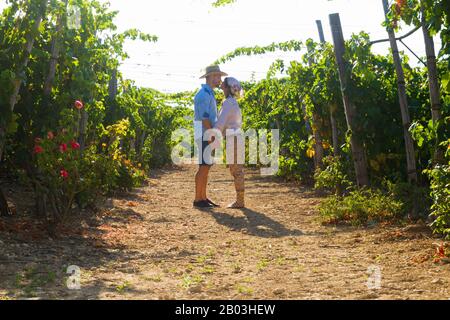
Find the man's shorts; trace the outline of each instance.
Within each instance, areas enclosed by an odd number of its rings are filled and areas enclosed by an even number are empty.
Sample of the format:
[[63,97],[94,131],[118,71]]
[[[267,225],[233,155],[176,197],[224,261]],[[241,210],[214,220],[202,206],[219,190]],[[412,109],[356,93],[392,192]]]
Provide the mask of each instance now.
[[205,150],[209,145],[209,141],[197,140],[196,142],[198,150],[199,150],[198,158],[198,162],[199,166],[205,165],[210,166],[214,165],[213,164],[214,150],[211,152],[205,152]]

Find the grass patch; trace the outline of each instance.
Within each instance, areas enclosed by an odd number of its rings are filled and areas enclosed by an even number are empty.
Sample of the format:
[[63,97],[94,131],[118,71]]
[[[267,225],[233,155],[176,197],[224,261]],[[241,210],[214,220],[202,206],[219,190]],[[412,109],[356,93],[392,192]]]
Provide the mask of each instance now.
[[286,264],[286,258],[284,257],[278,257],[275,262],[276,262],[277,265],[282,266]]
[[356,190],[351,192],[345,197],[330,196],[321,203],[319,207],[320,219],[323,224],[344,223],[358,226],[367,224],[369,222],[377,222],[397,220],[404,214],[404,210],[403,203],[391,195],[384,194],[380,191],[368,190]]
[[267,268],[269,264],[269,260],[264,258],[265,259],[261,259],[257,264],[257,266],[256,266],[258,271],[262,271]]
[[237,292],[241,294],[248,295],[252,295],[254,293],[254,289],[250,288],[252,287],[245,286],[241,284],[237,284],[236,287]]
[[15,287],[19,289],[23,290],[24,295],[28,297],[36,297],[36,290],[45,286],[49,284],[55,283],[56,277],[56,273],[52,271],[44,270],[46,271],[39,271],[35,268],[28,268],[21,272],[17,273],[15,279]]
[[245,283],[254,283],[255,279],[254,281],[254,278],[250,277],[246,277],[242,279],[242,282]]
[[199,264],[203,264],[208,260],[208,256],[204,255],[203,255],[201,256],[200,256],[196,258],[196,262]]
[[119,294],[123,294],[125,291],[130,289],[131,288],[131,284],[128,282],[123,282],[125,283],[116,286],[116,290]]
[[211,266],[205,266],[201,271],[201,273],[206,274],[211,274],[215,272],[215,268]]
[[199,284],[203,282],[203,278],[201,276],[197,275],[194,276],[188,275],[184,277],[183,277],[181,285],[183,288],[187,289],[191,287]]
[[233,269],[233,273],[241,273],[243,269],[241,265],[238,263],[234,263],[232,267]]
[[161,275],[153,275],[155,276],[150,276],[143,278],[146,280],[154,282],[161,282],[162,280],[162,279]]

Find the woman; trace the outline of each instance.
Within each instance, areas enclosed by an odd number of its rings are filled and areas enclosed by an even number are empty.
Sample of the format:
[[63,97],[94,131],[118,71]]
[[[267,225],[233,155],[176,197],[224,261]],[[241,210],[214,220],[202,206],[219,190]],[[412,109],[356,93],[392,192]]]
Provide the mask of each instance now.
[[242,123],[242,114],[237,101],[243,90],[239,81],[231,77],[226,77],[221,85],[225,98],[216,123],[214,127],[222,132],[222,135],[227,137],[227,146],[226,151],[228,165],[231,174],[234,178],[234,182],[237,196],[236,201],[227,206],[229,208],[241,208],[245,207],[244,194],[245,190],[244,185],[244,167],[245,155],[243,135],[241,131]]

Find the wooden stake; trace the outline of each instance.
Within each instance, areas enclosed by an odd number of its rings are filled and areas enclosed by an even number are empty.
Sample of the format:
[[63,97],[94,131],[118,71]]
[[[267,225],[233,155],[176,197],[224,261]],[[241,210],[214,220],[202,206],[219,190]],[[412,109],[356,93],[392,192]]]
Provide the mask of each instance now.
[[[407,171],[408,180],[411,184],[417,182],[417,178],[415,154],[413,141],[409,129],[411,124],[406,91],[404,73],[400,56],[394,32],[392,28],[388,27],[387,29],[395,67],[397,78],[397,87],[401,112],[406,153]],[[382,0],[385,14],[387,16],[389,9],[388,0]]]
[[111,75],[111,79],[110,79],[108,88],[109,98],[112,101],[114,101],[117,95],[117,89],[118,85],[117,76],[117,70],[113,70]]
[[325,41],[322,25],[321,20],[316,20],[317,28],[318,26],[319,38],[321,43],[325,43]]
[[367,167],[367,161],[364,148],[358,134],[362,134],[356,128],[355,120],[356,116],[356,108],[351,102],[347,92],[347,86],[348,80],[346,74],[346,70],[344,58],[345,48],[345,44],[340,20],[339,13],[329,15],[330,24],[333,38],[334,48],[338,69],[341,89],[347,124],[348,128],[351,132],[351,139],[350,141],[355,170],[357,183],[358,186],[365,186],[369,185],[369,181]]
[[[434,124],[440,121],[442,117],[441,109],[440,94],[440,89],[438,79],[435,50],[434,45],[434,41],[430,33],[425,19],[425,15],[422,6],[422,27],[424,38],[426,52],[427,58],[427,67],[428,73],[429,85],[431,108],[432,120]],[[444,153],[442,149],[438,145],[440,139],[437,139],[435,147],[435,151],[433,157],[433,163],[436,164],[443,163],[444,159]]]

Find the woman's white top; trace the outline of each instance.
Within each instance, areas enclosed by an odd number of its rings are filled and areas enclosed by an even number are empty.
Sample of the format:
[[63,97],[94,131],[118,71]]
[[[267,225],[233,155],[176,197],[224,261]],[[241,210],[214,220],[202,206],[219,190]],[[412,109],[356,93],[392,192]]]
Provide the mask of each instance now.
[[[238,103],[235,98],[230,96],[223,102],[222,107],[219,113],[217,122],[214,127],[218,129],[225,135],[230,135],[233,136],[241,134],[242,122],[242,114],[240,109]],[[228,134],[227,133],[227,129],[233,129],[229,131],[228,130]]]

